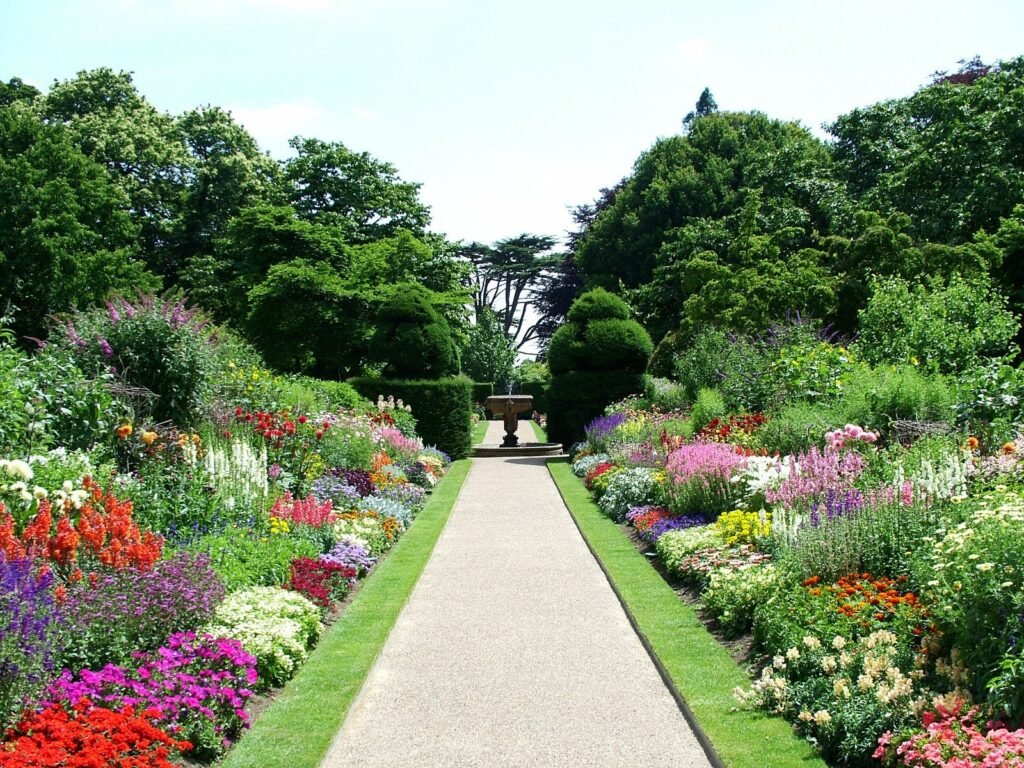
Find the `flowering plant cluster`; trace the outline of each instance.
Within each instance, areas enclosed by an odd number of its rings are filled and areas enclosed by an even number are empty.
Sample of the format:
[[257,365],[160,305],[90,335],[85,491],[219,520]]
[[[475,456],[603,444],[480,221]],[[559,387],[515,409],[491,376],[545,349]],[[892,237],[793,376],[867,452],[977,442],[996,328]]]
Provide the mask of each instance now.
[[333,505],[330,499],[319,501],[315,496],[311,495],[304,499],[293,497],[291,493],[286,491],[283,495],[277,498],[271,508],[270,513],[271,518],[287,521],[291,524],[304,525],[319,528],[333,524],[337,517],[333,510]]
[[[4,768],[51,768],[55,766],[116,766],[123,768],[176,768],[170,758],[176,753],[190,750],[192,744],[174,739],[153,724],[160,714],[156,709],[141,710],[128,706],[116,710],[94,707],[88,699],[82,699],[70,708],[60,705],[53,705],[37,713],[30,712],[13,728],[6,733],[0,748],[0,765]],[[83,745],[88,745],[88,752],[83,755]]]
[[697,439],[711,442],[721,442],[748,447],[752,445],[754,436],[769,419],[762,413],[755,413],[751,414],[737,414],[724,419],[715,417],[697,433]]
[[190,742],[192,756],[201,759],[217,758],[248,724],[248,717],[244,709],[257,680],[256,659],[244,651],[236,640],[186,632],[171,635],[164,646],[151,653],[133,652],[130,666],[108,665],[95,672],[85,669],[76,676],[67,669],[48,686],[44,707],[62,703],[66,708],[83,699],[113,711],[126,706],[140,707],[157,712],[154,723],[172,735]]
[[352,566],[320,558],[298,558],[291,563],[291,575],[286,587],[301,594],[325,610],[334,602],[342,601],[351,588],[357,576],[357,570]]

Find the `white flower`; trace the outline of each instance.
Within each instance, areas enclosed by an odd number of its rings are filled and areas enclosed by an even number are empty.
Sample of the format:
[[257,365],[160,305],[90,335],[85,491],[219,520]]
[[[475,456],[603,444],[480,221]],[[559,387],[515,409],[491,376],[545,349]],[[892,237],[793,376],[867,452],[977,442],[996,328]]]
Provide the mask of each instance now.
[[803,641],[804,645],[811,650],[815,650],[820,648],[821,644],[820,640],[816,637],[812,636],[804,636]]
[[832,642],[832,646],[835,650],[842,651],[846,644],[846,639],[843,637],[838,635],[834,637]]
[[800,651],[794,647],[787,650],[786,654],[786,658],[790,661],[795,661],[800,658]]
[[832,720],[831,716],[827,710],[819,710],[813,714],[813,718],[815,723],[820,726],[824,726]]
[[24,481],[29,481],[34,477],[34,473],[29,464],[23,460],[14,459],[6,462],[5,471],[9,476],[19,478]]

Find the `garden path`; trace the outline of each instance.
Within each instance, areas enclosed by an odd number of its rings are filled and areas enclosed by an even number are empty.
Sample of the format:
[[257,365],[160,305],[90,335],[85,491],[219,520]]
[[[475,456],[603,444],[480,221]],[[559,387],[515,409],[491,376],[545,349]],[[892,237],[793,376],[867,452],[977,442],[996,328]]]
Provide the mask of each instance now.
[[[710,766],[709,762],[575,526],[541,458],[474,458],[465,486],[431,558],[325,760],[323,768],[392,766]],[[490,422],[486,443],[501,442],[502,422]],[[520,438],[531,441],[530,425],[523,423]]]

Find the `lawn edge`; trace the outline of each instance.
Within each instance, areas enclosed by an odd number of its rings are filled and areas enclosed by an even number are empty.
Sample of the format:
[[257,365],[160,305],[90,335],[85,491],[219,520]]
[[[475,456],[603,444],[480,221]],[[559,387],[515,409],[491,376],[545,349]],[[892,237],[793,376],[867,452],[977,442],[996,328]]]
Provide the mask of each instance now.
[[702,624],[693,608],[684,603],[624,534],[618,524],[604,516],[564,459],[548,460],[548,469],[581,535],[605,575],[641,641],[713,765],[732,768],[827,768],[824,762],[807,743],[800,740],[785,721],[754,710],[738,708],[731,692],[735,686],[749,687],[751,679]]
[[382,562],[368,576],[353,601],[325,634],[295,677],[276,693],[275,700],[221,762],[218,768],[267,768],[274,766],[293,768],[315,768],[322,763],[402,610],[407,602],[459,498],[471,464],[469,459],[455,461],[433,492],[415,522]]
[[485,438],[489,423],[489,420],[481,420],[473,426],[472,437],[472,443],[474,446],[482,444]]

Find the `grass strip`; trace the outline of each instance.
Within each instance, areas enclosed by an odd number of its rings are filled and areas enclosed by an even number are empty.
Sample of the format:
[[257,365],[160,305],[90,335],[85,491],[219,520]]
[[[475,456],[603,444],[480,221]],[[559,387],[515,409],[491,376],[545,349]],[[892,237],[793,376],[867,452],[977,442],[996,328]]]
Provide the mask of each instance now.
[[546,430],[535,421],[531,420],[529,421],[534,433],[536,442],[544,443],[548,441]]
[[721,762],[726,768],[826,768],[811,746],[799,739],[784,720],[751,710],[739,710],[731,691],[737,686],[749,687],[750,678],[706,629],[692,607],[683,602],[615,523],[601,512],[580,480],[573,475],[566,460],[549,460],[548,468],[573,518],[610,581],[638,633],[673,692],[678,695],[688,720],[697,724]]
[[221,764],[222,768],[315,768],[321,764],[355,697],[361,688],[399,614],[406,603],[454,507],[470,467],[469,459],[454,462],[446,476],[436,487],[415,522],[388,555],[366,579],[353,601],[320,641],[308,660]]
[[490,421],[482,420],[473,425],[472,442],[473,445],[479,445],[484,441],[488,427]]

